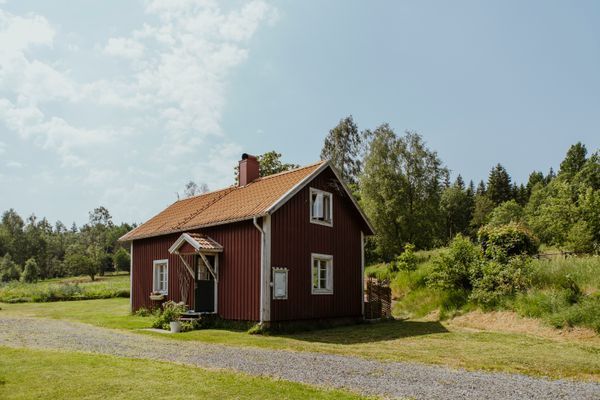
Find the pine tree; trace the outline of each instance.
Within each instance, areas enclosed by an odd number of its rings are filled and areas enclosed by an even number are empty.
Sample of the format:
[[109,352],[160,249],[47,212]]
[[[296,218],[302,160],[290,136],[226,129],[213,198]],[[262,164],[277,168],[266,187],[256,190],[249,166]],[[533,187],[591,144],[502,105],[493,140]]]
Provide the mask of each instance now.
[[566,155],[565,159],[561,162],[560,166],[559,175],[566,175],[570,177],[574,176],[578,172],[582,169],[586,161],[587,150],[585,145],[579,142],[570,147]]
[[505,168],[501,164],[497,164],[490,172],[487,187],[487,195],[494,204],[498,205],[513,198],[513,194],[511,182],[511,179]]
[[483,180],[480,180],[476,192],[475,192],[477,196],[484,196],[486,193],[487,192],[485,184]]

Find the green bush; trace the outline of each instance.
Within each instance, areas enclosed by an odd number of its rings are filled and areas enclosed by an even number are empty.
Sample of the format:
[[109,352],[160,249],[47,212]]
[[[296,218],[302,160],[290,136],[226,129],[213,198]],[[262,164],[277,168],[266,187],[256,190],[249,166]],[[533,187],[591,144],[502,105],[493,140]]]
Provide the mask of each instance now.
[[595,249],[594,235],[587,222],[583,220],[577,222],[571,227],[567,236],[567,240],[566,247],[570,250],[576,253],[593,253]]
[[492,226],[496,226],[496,227],[512,223],[522,223],[524,220],[524,211],[522,206],[518,204],[515,200],[511,200],[503,203],[498,206],[490,213],[488,225]]
[[583,294],[581,289],[575,280],[571,277],[572,276],[568,274],[561,277],[558,283],[565,292],[565,299],[569,304],[573,304],[578,302],[581,298]]
[[170,328],[170,322],[178,320],[181,315],[186,311],[186,306],[183,304],[176,303],[172,301],[166,301],[162,306],[161,310],[155,317],[152,323],[153,328],[169,330]]
[[537,253],[539,246],[539,241],[529,229],[522,225],[515,223],[511,223],[501,226],[495,226],[487,225],[481,228],[478,232],[478,240],[486,257],[502,261],[506,261],[509,257],[521,255],[533,255]]
[[481,252],[479,248],[467,238],[459,234],[452,240],[448,252],[439,256],[433,260],[433,267],[428,282],[430,286],[443,289],[456,290],[471,290],[473,286],[473,282],[480,274],[482,261]]
[[401,271],[414,271],[416,268],[418,263],[418,259],[415,253],[415,247],[413,244],[407,243],[404,248],[404,251],[396,258],[395,262],[391,262],[392,272]]
[[144,307],[142,307],[137,310],[134,313],[135,316],[146,317],[152,316],[154,314],[153,311]]
[[21,275],[21,271],[19,266],[13,261],[11,256],[8,252],[0,260],[0,282],[7,282],[19,279]]
[[505,263],[494,260],[490,260],[482,264],[481,272],[481,276],[477,279],[473,281],[473,290],[470,296],[470,299],[488,308],[498,305],[507,297],[512,296],[518,292],[525,291],[531,284],[531,272],[530,261],[525,257],[513,257]]
[[33,258],[31,258],[26,261],[23,271],[21,275],[21,280],[28,283],[37,282],[39,275],[39,269],[36,260]]
[[583,298],[577,303],[563,309],[556,313],[548,315],[546,319],[554,326],[558,328],[562,328],[566,326],[570,327],[581,326],[587,327],[593,329],[600,334],[600,297],[597,295]]

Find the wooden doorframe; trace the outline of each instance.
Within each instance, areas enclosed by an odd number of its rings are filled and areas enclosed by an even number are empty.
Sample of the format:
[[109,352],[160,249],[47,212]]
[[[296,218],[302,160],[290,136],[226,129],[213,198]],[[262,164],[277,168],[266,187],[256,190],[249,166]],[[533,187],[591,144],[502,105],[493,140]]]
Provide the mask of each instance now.
[[[219,276],[219,255],[218,251],[213,253],[203,254],[205,256],[214,256],[214,263],[213,267],[216,275],[212,279],[214,287],[213,294],[214,292],[213,309],[213,313],[218,314],[218,285],[219,279],[215,277],[220,277]],[[198,308],[197,307],[196,302],[196,295],[198,276],[199,260],[203,260],[199,253],[195,258],[195,265],[194,288],[194,309]],[[209,272],[211,275],[212,273],[210,270]]]

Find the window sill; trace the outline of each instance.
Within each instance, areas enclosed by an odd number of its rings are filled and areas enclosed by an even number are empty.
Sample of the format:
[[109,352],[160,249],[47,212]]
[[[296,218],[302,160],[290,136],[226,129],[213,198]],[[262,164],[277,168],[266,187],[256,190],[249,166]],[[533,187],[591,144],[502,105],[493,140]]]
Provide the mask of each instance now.
[[310,222],[311,223],[324,226],[333,227],[333,222],[329,222],[313,219],[311,217]]
[[314,295],[332,295],[334,294],[333,291],[327,290],[312,290],[311,294]]

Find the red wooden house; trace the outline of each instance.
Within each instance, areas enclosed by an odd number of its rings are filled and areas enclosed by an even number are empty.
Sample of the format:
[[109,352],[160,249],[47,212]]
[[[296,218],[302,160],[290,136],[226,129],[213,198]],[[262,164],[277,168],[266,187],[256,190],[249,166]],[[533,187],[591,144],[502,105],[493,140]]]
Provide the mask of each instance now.
[[265,177],[259,177],[259,164],[255,157],[244,154],[240,162],[239,185],[177,201],[145,223],[126,234],[119,240],[131,243],[131,310],[155,306],[150,297],[151,293],[177,302],[182,301],[197,312],[215,313],[225,319],[267,322],[279,322],[311,319],[360,318],[364,315],[363,296],[364,243],[365,236],[374,234],[372,227],[334,168],[326,161]]

